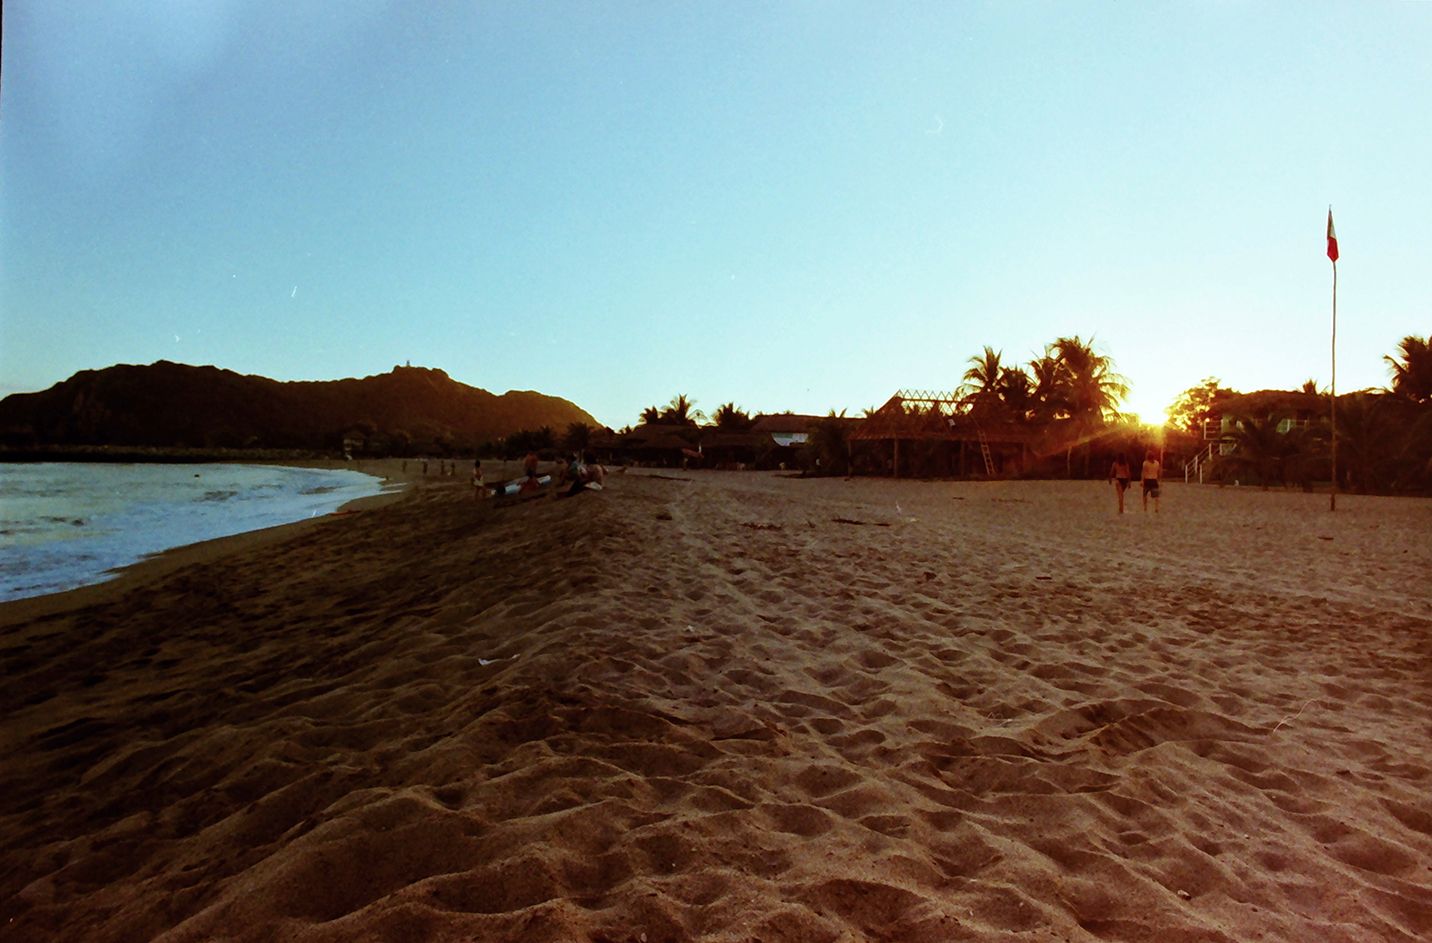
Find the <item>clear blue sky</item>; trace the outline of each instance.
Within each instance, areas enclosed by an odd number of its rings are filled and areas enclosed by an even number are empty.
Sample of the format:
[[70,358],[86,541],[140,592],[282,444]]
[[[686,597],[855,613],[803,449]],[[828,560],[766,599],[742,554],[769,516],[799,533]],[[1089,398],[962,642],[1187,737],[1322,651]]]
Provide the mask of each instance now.
[[1330,265],[1324,254],[1325,212],[1332,203],[1340,239],[1338,389],[1384,385],[1386,355],[1407,333],[1432,334],[1432,3],[437,3],[7,0],[0,99],[0,392],[42,389],[82,369],[167,359],[295,380],[365,376],[409,360],[490,390],[533,389],[570,398],[613,427],[634,422],[641,408],[684,392],[708,411],[730,399],[752,411],[857,412],[903,387],[952,388],[985,343],[1022,362],[1060,334],[1092,335],[1134,385],[1130,406],[1147,414],[1211,373],[1241,391],[1329,380]]

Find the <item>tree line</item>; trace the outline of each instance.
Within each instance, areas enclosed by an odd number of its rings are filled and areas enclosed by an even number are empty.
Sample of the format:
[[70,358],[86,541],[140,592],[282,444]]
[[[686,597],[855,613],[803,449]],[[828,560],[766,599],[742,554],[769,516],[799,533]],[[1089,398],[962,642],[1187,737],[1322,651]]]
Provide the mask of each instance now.
[[[1047,473],[1058,474],[1048,463],[1056,454],[1064,475],[1102,476],[1104,462],[1117,451],[1136,452],[1151,441],[1153,433],[1123,417],[1118,408],[1129,392],[1129,381],[1117,372],[1111,356],[1097,348],[1094,337],[1059,336],[1028,361],[1012,362],[990,345],[969,359],[954,391],[958,414],[983,423],[1005,423],[1026,428]],[[1386,360],[1391,378],[1387,389],[1362,391],[1338,396],[1339,485],[1347,490],[1369,492],[1432,492],[1432,338],[1407,336]],[[1298,391],[1322,404],[1315,417],[1294,423],[1286,402],[1231,415],[1225,440],[1230,450],[1214,460],[1211,470],[1216,479],[1239,480],[1264,486],[1311,485],[1331,480],[1331,397],[1310,379]],[[1203,422],[1227,412],[1227,404],[1243,396],[1210,376],[1180,395],[1169,411],[1169,427],[1157,434],[1170,445],[1168,467],[1204,448]],[[687,394],[676,394],[665,406],[651,405],[640,411],[639,422],[693,429],[702,425],[724,431],[748,431],[754,417],[730,400],[707,416]],[[548,427],[521,431],[484,447],[484,454],[512,457],[531,451],[584,449],[597,429],[577,423],[560,433]],[[833,409],[811,429],[808,454],[812,467],[831,474],[848,473],[850,423]]]
[[[1265,487],[1295,485],[1306,488],[1332,478],[1333,409],[1332,395],[1309,379],[1299,391],[1311,414],[1305,420],[1295,417],[1290,398],[1271,398],[1239,406],[1241,393],[1223,387],[1218,377],[1208,377],[1179,396],[1170,413],[1171,422],[1191,435],[1205,436],[1205,425],[1212,417],[1227,417],[1217,431],[1229,449],[1216,448],[1207,473],[1217,480],[1248,482]],[[1338,484],[1341,489],[1362,493],[1424,493],[1432,491],[1432,338],[1405,336],[1394,354],[1384,356],[1391,380],[1386,388],[1361,390],[1337,396],[1336,409]]]

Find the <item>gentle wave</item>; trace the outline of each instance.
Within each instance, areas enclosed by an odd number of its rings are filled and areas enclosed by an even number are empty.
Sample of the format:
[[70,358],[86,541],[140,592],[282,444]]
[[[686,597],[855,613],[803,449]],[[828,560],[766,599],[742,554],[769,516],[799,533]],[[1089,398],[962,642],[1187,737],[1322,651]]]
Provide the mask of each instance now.
[[239,465],[102,465],[66,463],[0,464],[0,496],[5,510],[0,522],[0,601],[58,592],[111,578],[115,570],[170,548],[259,529],[329,513],[351,500],[381,492],[382,480],[353,470]]

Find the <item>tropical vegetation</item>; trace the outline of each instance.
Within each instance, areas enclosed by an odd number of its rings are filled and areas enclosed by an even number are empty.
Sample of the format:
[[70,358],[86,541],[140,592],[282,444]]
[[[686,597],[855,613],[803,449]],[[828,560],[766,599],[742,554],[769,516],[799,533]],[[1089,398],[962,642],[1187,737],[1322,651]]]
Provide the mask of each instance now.
[[1231,415],[1221,443],[1229,448],[1214,461],[1211,473],[1216,479],[1244,481],[1266,487],[1296,484],[1309,489],[1314,481],[1331,481],[1333,474],[1335,428],[1338,488],[1359,493],[1432,492],[1432,340],[1409,335],[1400,342],[1397,355],[1385,356],[1391,381],[1385,390],[1365,390],[1337,396],[1335,411],[1331,395],[1318,389],[1316,382],[1308,379],[1298,393],[1267,393],[1244,397],[1220,387],[1214,377],[1182,394],[1174,411],[1195,429],[1201,428],[1200,419],[1223,408]]
[[753,418],[745,411],[736,406],[735,401],[720,405],[712,417],[713,424],[716,428],[726,431],[746,431],[754,424]]
[[1209,376],[1178,396],[1168,411],[1169,422],[1175,428],[1200,436],[1204,434],[1205,422],[1221,413],[1221,404],[1240,395],[1236,391],[1223,387],[1220,378]]
[[1392,377],[1390,387],[1392,394],[1410,402],[1424,404],[1432,400],[1432,337],[1425,339],[1410,334],[1399,343],[1399,355],[1385,355],[1384,359],[1388,364]]
[[[1012,430],[1033,448],[1031,463],[1021,465],[1022,474],[1101,476],[1111,456],[1122,452],[1132,458],[1156,440],[1166,449],[1166,466],[1173,475],[1184,460],[1202,452],[1212,480],[1238,481],[1264,487],[1311,486],[1332,478],[1332,400],[1310,377],[1299,390],[1242,395],[1211,375],[1177,397],[1170,410],[1168,427],[1156,433],[1119,413],[1130,386],[1092,337],[1059,336],[1025,363],[1011,363],[1002,350],[987,346],[964,363],[953,401],[944,400],[945,417],[973,421],[978,428]],[[1432,339],[1408,335],[1388,357],[1389,387],[1340,395],[1337,399],[1338,483],[1342,489],[1370,492],[1432,491]],[[833,412],[811,423],[804,455],[809,470],[825,474],[888,470],[890,456],[866,455],[850,437],[855,421]],[[641,422],[684,426],[683,436],[696,434],[702,426],[728,433],[750,431],[755,419],[733,401],[723,403],[706,418],[687,394],[677,394],[664,406],[651,405],[641,412]],[[923,474],[956,474],[947,456],[942,460],[930,444],[909,443],[901,467],[924,468]],[[589,441],[595,430],[579,435],[574,423],[562,441],[570,448]],[[867,420],[882,412],[873,406],[863,411]],[[1214,438],[1221,447],[1208,448]]]

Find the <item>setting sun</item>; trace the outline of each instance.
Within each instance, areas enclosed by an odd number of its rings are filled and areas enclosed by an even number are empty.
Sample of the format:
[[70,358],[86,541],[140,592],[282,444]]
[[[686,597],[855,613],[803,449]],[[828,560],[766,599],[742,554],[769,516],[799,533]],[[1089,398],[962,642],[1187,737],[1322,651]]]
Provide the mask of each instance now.
[[1130,395],[1121,403],[1120,411],[1127,418],[1135,419],[1145,425],[1159,427],[1166,425],[1168,421],[1168,403],[1155,396],[1141,395],[1139,389],[1131,389]]

